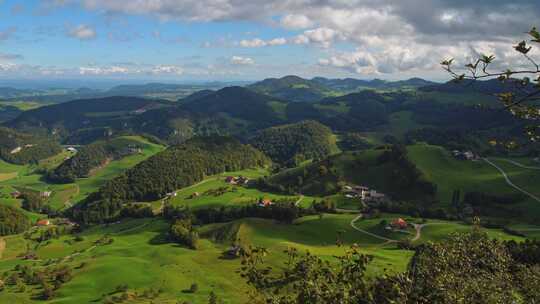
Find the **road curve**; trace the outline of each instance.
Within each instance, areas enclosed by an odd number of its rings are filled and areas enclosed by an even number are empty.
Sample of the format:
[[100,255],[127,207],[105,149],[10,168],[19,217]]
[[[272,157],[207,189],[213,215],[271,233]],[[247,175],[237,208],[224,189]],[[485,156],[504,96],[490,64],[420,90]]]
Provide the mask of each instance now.
[[507,184],[517,190],[525,194],[538,202],[540,202],[540,198],[533,194],[521,188],[513,183],[509,178],[505,171],[500,167],[496,164],[492,162],[488,159],[487,158],[483,158],[484,161],[492,166],[498,170],[503,176],[504,177]]
[[504,161],[510,163],[514,165],[525,169],[540,170],[540,167],[530,166],[525,165],[513,160],[506,159],[502,158],[496,158],[496,160]]
[[383,240],[387,242],[397,242],[397,240],[387,238],[367,231],[359,228],[354,225],[354,223],[358,220],[362,218],[362,215],[359,215],[350,222],[351,227],[356,230],[363,233],[378,239]]

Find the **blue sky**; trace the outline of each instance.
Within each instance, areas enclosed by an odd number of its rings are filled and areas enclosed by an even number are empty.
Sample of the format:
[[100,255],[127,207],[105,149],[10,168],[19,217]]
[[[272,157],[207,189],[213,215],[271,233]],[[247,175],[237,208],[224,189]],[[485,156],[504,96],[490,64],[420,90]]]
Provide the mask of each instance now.
[[539,19],[540,5],[532,1],[443,1],[411,0],[407,1],[335,0],[242,1],[237,0],[78,0],[0,0],[0,79],[117,79],[186,81],[193,80],[251,80],[295,74],[306,77],[313,76],[400,79],[416,76],[434,79],[447,77],[439,68],[441,58],[454,57],[465,62],[468,56],[478,53],[493,53],[505,62],[520,64],[509,51],[513,42],[533,25],[527,23]]

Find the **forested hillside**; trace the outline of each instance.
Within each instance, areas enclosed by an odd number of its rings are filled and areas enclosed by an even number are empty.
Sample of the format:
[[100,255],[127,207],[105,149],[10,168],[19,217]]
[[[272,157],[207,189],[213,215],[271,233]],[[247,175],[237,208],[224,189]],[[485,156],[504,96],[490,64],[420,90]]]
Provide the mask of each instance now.
[[198,113],[203,113],[207,115],[226,114],[234,119],[247,121],[259,128],[266,127],[282,123],[286,121],[280,110],[286,103],[271,97],[256,93],[247,89],[240,87],[229,87],[212,93],[204,94],[199,98],[190,101],[182,105],[182,108]]
[[66,136],[77,130],[83,129],[120,128],[136,115],[144,112],[149,109],[161,106],[160,101],[156,101],[132,97],[107,97],[109,98],[96,99],[76,100],[64,103],[41,107],[37,109],[24,112],[14,120],[6,123],[7,126],[39,134],[53,134],[57,136]]
[[363,80],[350,78],[340,79],[330,79],[322,77],[316,77],[311,80],[327,87],[337,91],[349,93],[367,89],[378,90],[407,89],[413,89],[436,84],[436,83],[419,78],[412,78],[407,80],[397,81],[387,81],[379,79],[367,80]]
[[256,92],[295,102],[316,102],[325,97],[332,95],[332,90],[325,86],[317,82],[301,78],[297,76],[287,76],[278,79],[274,78],[269,78],[251,85],[247,88]]
[[169,192],[200,182],[204,177],[228,171],[234,171],[252,167],[261,167],[269,164],[269,160],[262,153],[250,146],[241,144],[236,140],[226,137],[207,137],[193,139],[184,144],[172,147],[144,161],[106,184],[96,193],[92,194],[84,201],[72,210],[73,216],[77,219],[86,222],[100,222],[116,216],[124,203],[132,201],[150,201],[162,198]]
[[139,153],[143,147],[140,142],[126,138],[116,138],[105,141],[99,141],[83,147],[72,157],[66,160],[48,174],[48,177],[51,181],[63,183],[70,183],[74,182],[76,178],[86,177],[90,174],[92,170],[104,165],[110,161],[122,158],[128,155]]
[[29,228],[31,224],[27,216],[20,211],[13,207],[4,205],[0,205],[0,235],[2,236],[11,234],[15,234],[23,232]]
[[39,137],[19,132],[8,128],[0,127],[0,158],[8,162],[19,164],[35,163],[41,160],[57,154],[61,151],[61,146],[53,140],[45,137]]
[[314,159],[319,160],[324,158],[337,150],[332,132],[329,128],[315,121],[306,121],[297,123],[279,126],[266,129],[261,131],[249,141],[252,145],[266,154],[274,161],[289,166],[295,166],[306,160]]
[[409,159],[406,150],[400,146],[393,146],[389,148],[383,147],[379,149],[360,152],[348,152],[329,157],[321,161],[293,169],[287,170],[262,180],[260,186],[266,189],[290,193],[302,193],[308,195],[331,195],[341,191],[343,186],[349,184],[364,185],[391,196],[395,200],[400,201],[414,199],[419,200],[432,201],[436,193],[436,186],[425,180],[421,173]]

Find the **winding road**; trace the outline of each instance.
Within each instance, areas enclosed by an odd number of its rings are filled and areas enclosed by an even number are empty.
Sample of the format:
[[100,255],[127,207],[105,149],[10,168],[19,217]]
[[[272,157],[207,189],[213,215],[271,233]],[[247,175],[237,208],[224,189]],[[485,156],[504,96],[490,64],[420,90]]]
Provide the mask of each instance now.
[[[525,194],[538,202],[540,202],[540,198],[537,196],[521,188],[513,183],[510,179],[505,171],[499,166],[488,159],[487,158],[483,158],[484,161],[492,166],[498,170],[503,176],[507,184],[522,193]],[[514,161],[506,160],[512,162]],[[520,164],[518,163],[517,163],[515,164]]]
[[536,170],[540,170],[540,167],[530,166],[524,165],[516,161],[507,159],[499,158],[497,158],[497,160],[504,161],[510,163],[514,165],[522,168]]
[[361,213],[360,215],[353,219],[350,223],[351,227],[356,230],[365,234],[381,240],[383,240],[387,242],[397,242],[397,240],[392,239],[381,236],[359,228],[354,225],[355,222],[362,218],[362,217]]

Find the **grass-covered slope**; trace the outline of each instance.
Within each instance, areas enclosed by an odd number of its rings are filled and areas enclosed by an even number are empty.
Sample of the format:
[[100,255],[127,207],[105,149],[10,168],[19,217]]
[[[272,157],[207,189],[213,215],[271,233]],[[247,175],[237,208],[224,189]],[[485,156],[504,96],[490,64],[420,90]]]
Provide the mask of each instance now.
[[[192,250],[167,241],[166,234],[170,224],[159,219],[125,220],[118,224],[93,227],[79,234],[77,240],[74,235],[66,235],[39,244],[20,235],[5,237],[5,246],[0,263],[0,272],[13,273],[16,264],[28,265],[36,269],[43,269],[48,266],[67,266],[72,269],[72,279],[59,288],[53,302],[66,304],[104,302],[113,296],[120,297],[123,291],[117,291],[118,286],[127,285],[127,292],[132,295],[138,293],[137,297],[129,300],[134,303],[157,303],[174,304],[185,301],[193,303],[207,303],[210,292],[214,292],[226,304],[250,302],[248,291],[252,291],[240,274],[241,260],[225,258],[223,254],[235,241],[267,248],[268,254],[264,259],[269,266],[278,267],[288,260],[285,249],[295,247],[303,254],[307,251],[331,262],[337,261],[333,257],[343,255],[351,244],[358,244],[361,252],[372,256],[373,260],[368,266],[368,277],[404,272],[414,251],[398,250],[396,245],[374,237],[353,228],[350,223],[355,219],[356,215],[337,215],[325,214],[322,218],[314,216],[300,218],[292,226],[261,219],[245,219],[223,224],[212,224],[199,227],[201,238],[199,250]],[[411,239],[415,232],[405,233],[388,231],[379,223],[383,220],[390,221],[398,215],[382,214],[380,218],[357,220],[354,225],[359,229],[393,239]],[[42,303],[33,297],[42,293],[39,285],[25,285],[26,289],[21,292],[19,286],[7,285],[0,295],[0,302],[25,303]],[[472,227],[457,223],[444,222],[440,224],[424,227],[419,243],[427,241],[438,241],[446,239],[452,230],[467,231]],[[493,238],[522,240],[492,229],[486,230]],[[22,260],[20,256],[27,252],[27,247],[36,252],[38,260],[30,262]],[[113,240],[108,244],[96,244],[104,235]],[[192,284],[198,284],[197,292],[187,292]],[[337,235],[344,246],[336,246]],[[406,218],[410,222],[420,220]],[[144,291],[155,290],[154,294]]]
[[327,127],[315,121],[305,121],[298,123],[279,126],[266,129],[261,131],[249,141],[252,145],[260,150],[270,157],[273,161],[291,166],[296,165],[306,160],[314,159],[318,160],[322,159],[338,150],[335,141],[332,131]]
[[34,165],[14,165],[0,161],[0,189],[4,186],[6,194],[6,198],[0,200],[1,203],[8,203],[16,206],[20,206],[20,200],[8,199],[9,193],[16,188],[20,188],[29,189],[35,191],[52,191],[52,195],[46,203],[54,210],[62,209],[76,203],[97,190],[108,181],[142,161],[163,150],[163,146],[152,143],[141,137],[135,136],[126,136],[121,139],[136,142],[138,146],[142,147],[141,153],[133,154],[120,159],[112,160],[107,164],[93,170],[92,175],[88,177],[78,178],[72,183],[59,185],[47,182],[44,172],[51,170],[59,166],[70,153],[68,152],[63,152],[50,158],[43,160]]
[[[426,178],[437,185],[437,196],[442,205],[449,207],[451,203],[453,192],[458,189],[463,196],[466,192],[480,192],[497,196],[521,195],[525,198],[518,203],[508,206],[502,206],[520,214],[514,214],[514,220],[524,219],[531,220],[537,219],[540,215],[540,203],[522,194],[514,188],[508,185],[501,173],[495,168],[484,161],[464,161],[455,159],[450,152],[441,147],[422,144],[408,146],[409,157],[423,173]],[[522,168],[499,159],[493,161],[503,169],[514,184],[534,194],[538,194],[540,190],[540,170]]]
[[123,203],[131,201],[152,201],[163,197],[169,192],[192,185],[203,180],[207,176],[213,175],[223,172],[240,170],[253,167],[261,167],[267,165],[270,161],[261,152],[248,145],[243,145],[236,140],[229,137],[206,137],[193,139],[184,144],[172,147],[146,160],[107,183],[97,192],[91,195],[83,202],[74,208],[74,216],[85,221],[100,221],[116,216]]

